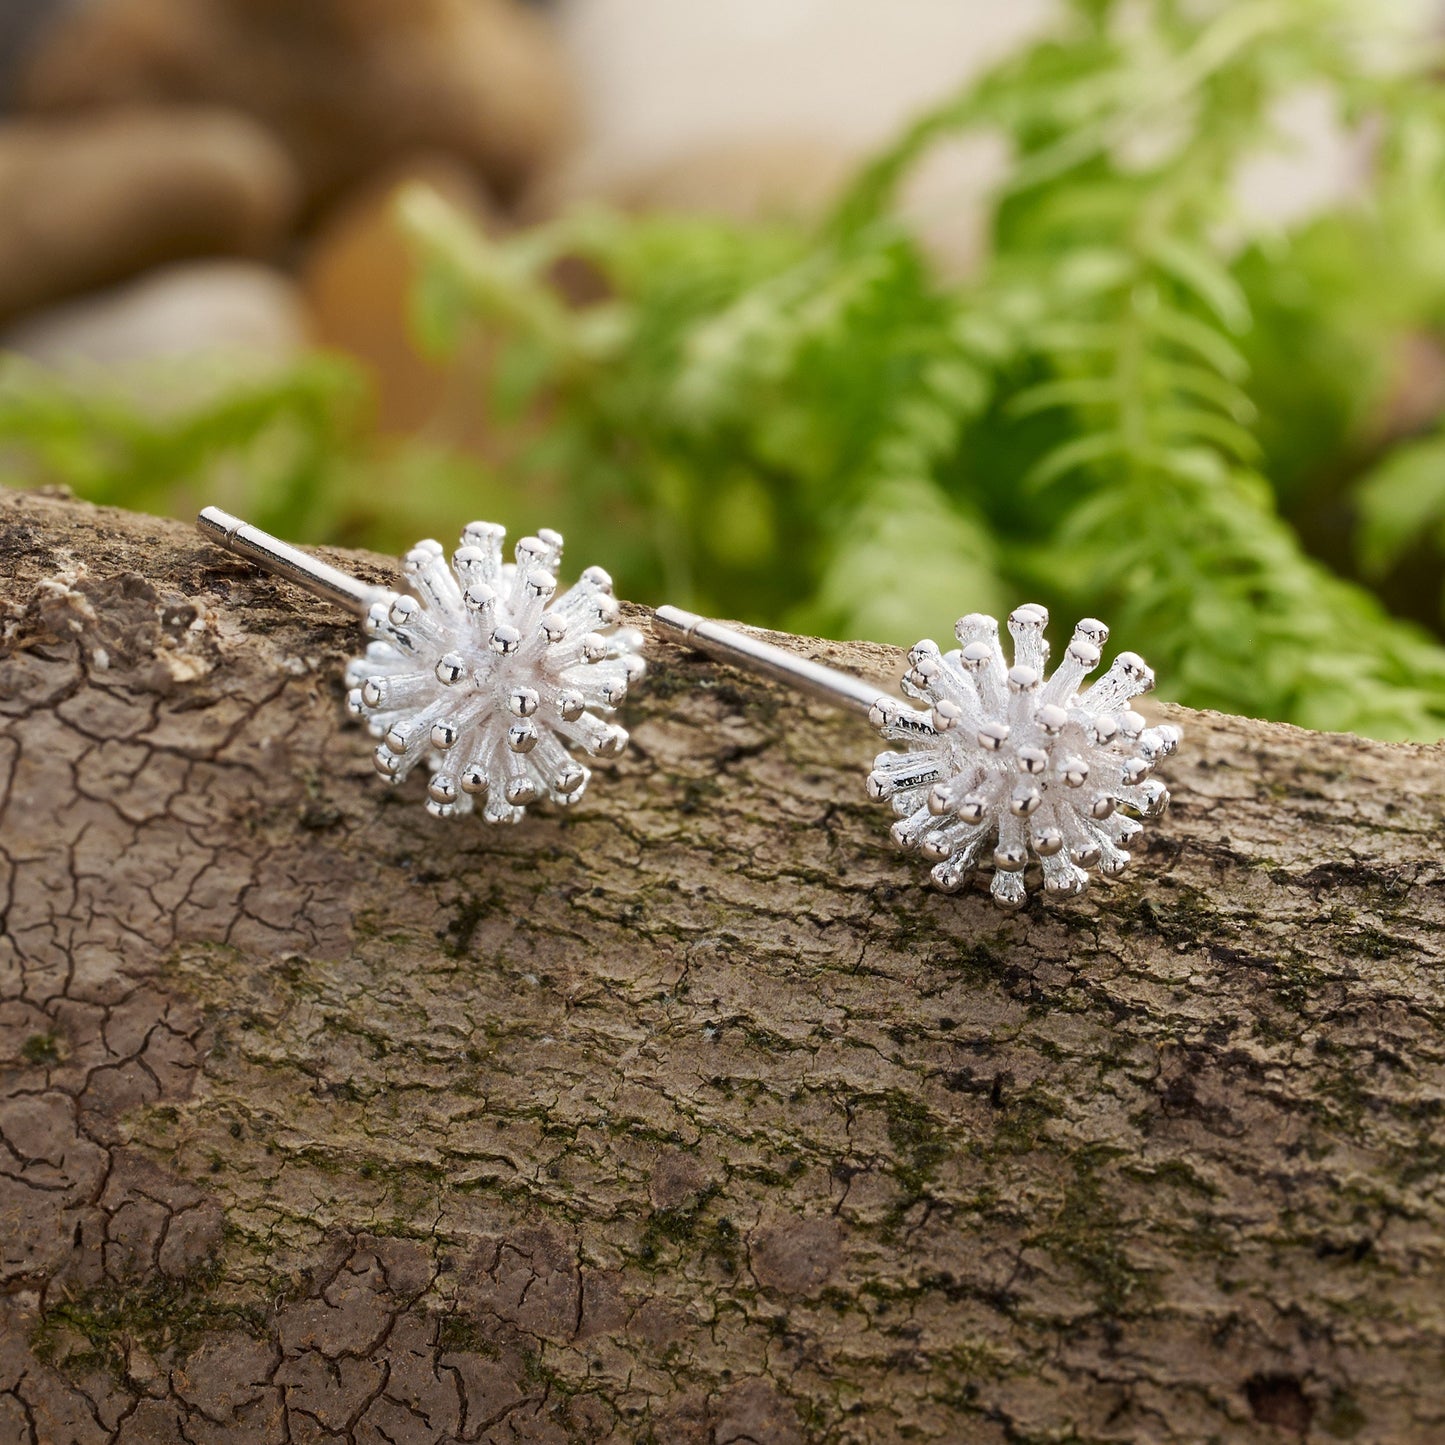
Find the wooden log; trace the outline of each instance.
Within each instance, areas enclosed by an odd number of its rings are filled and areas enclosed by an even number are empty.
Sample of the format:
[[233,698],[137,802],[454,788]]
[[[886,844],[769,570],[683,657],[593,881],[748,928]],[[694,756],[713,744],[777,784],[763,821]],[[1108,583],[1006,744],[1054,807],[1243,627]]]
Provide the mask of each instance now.
[[[1445,868],[1445,756],[1439,747],[1395,746],[1168,707],[1187,739],[1166,770],[1176,800],[1125,876],[1075,901],[1005,916],[981,893],[932,893],[861,786],[877,742],[865,724],[662,643],[625,713],[635,744],[564,817],[536,809],[515,829],[429,819],[414,783],[387,791],[340,707],[340,666],[358,643],[354,622],[204,543],[189,527],[34,494],[0,494],[0,1438],[32,1442],[859,1442],[1445,1440]],[[895,649],[793,640],[790,645],[886,681],[901,671]],[[381,559],[338,556],[362,576],[387,579]]]

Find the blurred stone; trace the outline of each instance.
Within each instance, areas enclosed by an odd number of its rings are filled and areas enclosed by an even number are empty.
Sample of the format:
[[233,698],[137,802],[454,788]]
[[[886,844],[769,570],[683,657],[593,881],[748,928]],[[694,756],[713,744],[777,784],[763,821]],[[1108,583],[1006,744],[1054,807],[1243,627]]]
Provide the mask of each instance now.
[[[691,154],[675,157],[639,172],[616,178],[608,188],[608,199],[626,207],[723,215],[743,221],[781,216],[812,216],[831,203],[854,170],[857,161],[846,150],[800,137],[765,140],[743,140],[708,147]],[[550,200],[558,206],[573,198],[559,191]]]
[[[411,339],[409,317],[415,262],[395,216],[398,195],[406,185],[423,181],[480,222],[491,220],[489,208],[474,177],[463,166],[444,158],[422,158],[355,192],[331,212],[318,227],[301,268],[301,283],[319,344],[350,353],[373,374],[378,425],[385,432],[412,432],[433,420],[448,389],[449,365],[421,356]],[[474,394],[468,394],[468,413],[475,411]]]
[[63,8],[75,4],[78,0],[5,0],[0,5],[0,107],[8,100],[12,77],[37,36],[62,13]]
[[[608,178],[600,183],[603,199],[627,209],[715,215],[743,222],[781,218],[815,219],[840,199],[861,161],[846,149],[798,136],[743,140],[714,145],[637,172]],[[1007,164],[1003,144],[994,136],[953,137],[935,146],[908,174],[898,192],[897,213],[907,222],[946,278],[968,274],[984,254],[985,199]],[[529,219],[590,198],[579,174],[558,173],[530,197]]]
[[[732,0],[726,5],[680,5],[674,0],[574,0],[561,11],[560,36],[577,78],[583,116],[582,143],[547,189],[552,205],[595,194],[638,209],[676,209],[748,220],[778,216],[815,217],[833,203],[858,167],[913,119],[1044,30],[1058,16],[1058,0],[891,0]],[[968,136],[937,144],[905,181],[898,208],[947,276],[969,272],[984,249],[985,197],[1003,165],[1002,147],[990,137]]]
[[259,255],[274,249],[285,231],[294,205],[295,177],[283,152],[250,120],[226,112],[169,106],[63,121],[27,121],[0,125],[0,321],[172,260],[211,255]]
[[1046,28],[1060,13],[1058,0],[773,0],[730,0],[725,4],[681,4],[676,0],[572,0],[560,11],[560,37],[577,79],[583,117],[582,142],[569,164],[575,191],[609,190],[698,157],[777,140],[796,151],[809,144],[858,160],[887,143],[904,125]]
[[324,204],[372,173],[420,151],[452,151],[471,165],[502,195],[516,193],[558,151],[570,132],[571,102],[564,64],[548,22],[510,0],[144,0],[95,0],[49,30],[17,84],[18,102],[45,113],[140,101],[203,101],[230,104],[268,125],[291,152],[303,176],[309,208]]
[[64,372],[213,353],[267,364],[284,362],[297,355],[307,342],[308,324],[298,289],[287,277],[258,264],[238,260],[181,264],[154,271],[130,284],[96,293],[32,315],[0,334],[0,347]]

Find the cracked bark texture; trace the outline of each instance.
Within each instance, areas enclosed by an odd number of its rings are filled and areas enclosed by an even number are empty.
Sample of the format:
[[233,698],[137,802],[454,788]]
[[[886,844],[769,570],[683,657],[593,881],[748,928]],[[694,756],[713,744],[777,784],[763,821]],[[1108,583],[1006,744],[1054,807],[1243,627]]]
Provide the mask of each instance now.
[[[625,715],[636,743],[572,811],[498,829],[428,819],[415,782],[396,794],[376,784],[363,736],[343,725],[338,674],[357,637],[353,622],[205,544],[185,525],[12,493],[0,509],[0,1442],[677,1442],[1437,1442],[1445,1437],[1445,1037],[1442,1033],[1445,753],[1177,710],[1187,745],[1167,770],[1177,801],[1127,875],[1077,903],[1000,916],[981,892],[946,898],[920,887],[924,867],[896,854],[861,782],[875,743],[865,724],[663,644]],[[901,671],[888,648],[816,643],[814,652],[884,679]],[[349,558],[365,576],[390,575],[379,559]]]

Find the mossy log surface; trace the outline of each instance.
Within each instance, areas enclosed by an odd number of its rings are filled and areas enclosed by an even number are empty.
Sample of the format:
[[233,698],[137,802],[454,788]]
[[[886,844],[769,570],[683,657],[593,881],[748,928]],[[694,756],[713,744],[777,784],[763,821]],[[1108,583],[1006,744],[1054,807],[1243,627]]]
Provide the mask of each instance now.
[[[1166,770],[1176,801],[1124,877],[1077,901],[1004,916],[978,890],[949,898],[922,887],[926,866],[897,854],[861,780],[876,745],[866,724],[662,643],[625,716],[635,744],[566,817],[537,811],[515,829],[430,820],[413,784],[387,791],[340,708],[340,666],[358,638],[354,622],[205,544],[188,526],[12,493],[0,512],[0,1442],[573,1442],[1323,1442],[1436,1443],[1445,1438],[1445,753],[1168,708],[1187,740]],[[892,648],[793,643],[883,680],[901,672]],[[351,556],[347,566],[383,581],[384,561]]]

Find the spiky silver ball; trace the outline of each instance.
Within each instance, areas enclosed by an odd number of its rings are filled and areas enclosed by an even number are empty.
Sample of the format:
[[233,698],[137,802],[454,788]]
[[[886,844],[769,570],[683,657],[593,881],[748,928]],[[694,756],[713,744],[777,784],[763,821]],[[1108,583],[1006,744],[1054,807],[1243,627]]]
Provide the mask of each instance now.
[[926,712],[880,701],[870,715],[886,739],[904,744],[907,751],[880,753],[868,780],[870,797],[890,800],[899,817],[891,832],[899,845],[934,860],[933,881],[946,892],[959,889],[992,849],[992,896],[1003,907],[1018,908],[1026,901],[1025,873],[1033,856],[1041,865],[1045,891],[1066,895],[1083,891],[1092,869],[1116,876],[1130,860],[1125,846],[1143,830],[1136,817],[1157,817],[1170,798],[1163,784],[1150,777],[1154,764],[1177,748],[1181,730],[1168,724],[1150,728],[1126,703],[1153,687],[1153,673],[1135,653],[1121,653],[1104,676],[1081,692],[1080,684],[1098,666],[1109,629],[1093,618],[1079,622],[1060,667],[1046,680],[1048,612],[1033,603],[1013,611],[1007,622],[1014,644],[1014,665],[1005,662],[996,619],[977,613],[960,618],[955,630],[961,647],[944,655],[932,640],[912,648],[905,692],[931,705]]
[[575,748],[593,756],[615,757],[625,749],[629,734],[606,719],[644,671],[639,633],[618,627],[618,607],[607,572],[590,567],[573,587],[556,595],[563,538],[548,529],[517,542],[514,563],[502,563],[503,527],[480,522],[468,525],[449,566],[438,541],[422,541],[403,559],[410,592],[392,594],[372,606],[363,624],[370,644],[347,668],[348,708],[381,741],[374,754],[377,772],[397,784],[424,760],[431,773],[426,808],[437,817],[458,816],[479,807],[489,822],[517,822],[528,804],[544,797],[563,805],[577,802],[586,788],[590,771],[572,755]]

